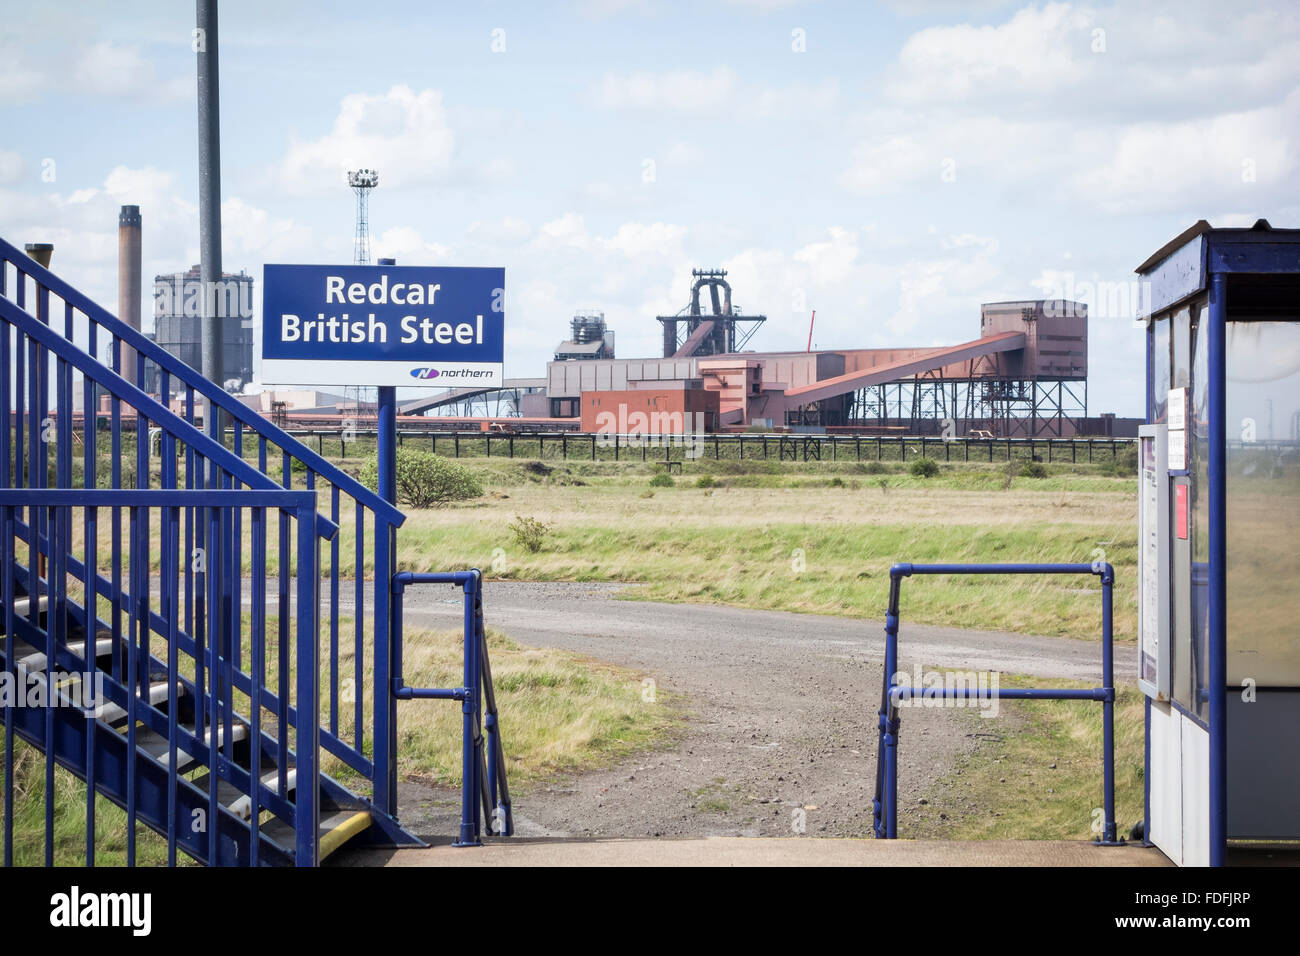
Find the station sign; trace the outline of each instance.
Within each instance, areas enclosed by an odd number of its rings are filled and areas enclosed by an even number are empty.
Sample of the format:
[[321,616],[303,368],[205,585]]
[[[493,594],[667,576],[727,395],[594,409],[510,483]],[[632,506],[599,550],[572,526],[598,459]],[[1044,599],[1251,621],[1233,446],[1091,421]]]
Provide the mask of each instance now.
[[349,386],[491,387],[503,385],[504,317],[504,268],[267,264],[263,269],[262,380],[270,385]]

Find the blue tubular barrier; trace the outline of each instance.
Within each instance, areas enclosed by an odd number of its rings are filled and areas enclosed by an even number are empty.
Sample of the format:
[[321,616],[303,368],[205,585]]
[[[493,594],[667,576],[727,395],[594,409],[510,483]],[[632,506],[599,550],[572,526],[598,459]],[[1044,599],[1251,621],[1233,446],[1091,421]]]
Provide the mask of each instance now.
[[[463,572],[427,573],[400,572],[392,577],[392,697],[397,700],[459,700],[462,705],[462,805],[459,837],[454,846],[481,846],[481,833],[513,836],[513,818],[483,617],[481,572],[476,569]],[[403,600],[406,587],[419,584],[440,584],[457,586],[463,591],[464,685],[453,688],[418,688],[405,685],[402,663],[403,631]]]
[[[1121,845],[1126,841],[1118,837],[1114,803],[1114,699],[1112,617],[1113,568],[1106,562],[1089,564],[895,564],[890,571],[889,603],[886,618],[886,646],[880,710],[878,714],[879,738],[875,798],[873,802],[874,831],[876,838],[891,839],[897,838],[897,753],[900,722],[898,701],[926,696],[959,699],[964,698],[1026,700],[1093,700],[1103,703],[1103,774],[1104,830],[1095,843],[1108,846]],[[902,578],[917,575],[950,575],[1002,574],[1086,574],[1099,576],[1102,588],[1102,686],[1089,689],[1019,688],[981,690],[967,687],[921,688],[903,687],[892,682],[898,671],[898,642]]]

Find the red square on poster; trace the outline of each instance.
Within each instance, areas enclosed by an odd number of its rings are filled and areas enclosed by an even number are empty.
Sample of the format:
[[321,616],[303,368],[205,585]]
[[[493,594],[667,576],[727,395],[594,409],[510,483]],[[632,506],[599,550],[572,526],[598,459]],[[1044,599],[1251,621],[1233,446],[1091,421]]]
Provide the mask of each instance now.
[[1175,487],[1175,524],[1177,537],[1184,540],[1188,538],[1188,485],[1178,483]]

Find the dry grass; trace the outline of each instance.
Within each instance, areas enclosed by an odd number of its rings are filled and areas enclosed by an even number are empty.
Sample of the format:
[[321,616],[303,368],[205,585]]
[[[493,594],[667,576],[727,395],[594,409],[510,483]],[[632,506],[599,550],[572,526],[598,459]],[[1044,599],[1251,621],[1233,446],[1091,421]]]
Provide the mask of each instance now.
[[[884,615],[889,566],[897,561],[932,562],[1094,561],[1099,549],[1116,568],[1136,570],[1136,506],[1128,490],[1071,492],[1022,489],[975,491],[923,483],[887,490],[871,485],[809,489],[725,487],[699,490],[682,482],[643,498],[644,483],[592,481],[583,486],[543,484],[501,487],[480,503],[411,514],[399,535],[401,566],[417,571],[478,565],[493,579],[643,582],[640,596],[659,600],[708,602],[869,618]],[[909,621],[1095,639],[1100,634],[1100,601],[1095,580],[1040,577],[1004,577],[909,583],[904,607]],[[515,547],[508,525],[519,514],[534,517],[554,527],[539,553]],[[1116,591],[1116,636],[1129,639],[1136,633],[1135,591],[1122,573]]]
[[[926,806],[904,808],[899,824],[899,834],[910,838],[1087,840],[1097,836],[1102,804],[1102,705],[1092,701],[1000,701],[1000,716],[991,720],[971,715],[968,731],[977,735],[976,749],[932,785]],[[1143,698],[1135,688],[1118,688],[1115,712],[1115,782],[1118,835],[1124,838],[1143,813]],[[1002,686],[1085,687],[1077,682],[1007,677]],[[925,768],[909,768],[905,751],[899,758],[903,774],[924,774]],[[907,736],[905,712],[902,738]]]
[[[659,743],[677,723],[679,713],[661,691],[644,700],[641,674],[588,660],[563,650],[527,648],[489,630],[489,649],[511,784],[524,788],[558,773],[606,765],[631,752]],[[432,701],[408,703],[399,707],[399,772],[433,777],[440,783],[458,787],[461,779],[460,734],[460,705]],[[461,642],[458,632],[423,632],[408,636],[403,662],[408,684],[415,686],[454,686],[461,682]]]

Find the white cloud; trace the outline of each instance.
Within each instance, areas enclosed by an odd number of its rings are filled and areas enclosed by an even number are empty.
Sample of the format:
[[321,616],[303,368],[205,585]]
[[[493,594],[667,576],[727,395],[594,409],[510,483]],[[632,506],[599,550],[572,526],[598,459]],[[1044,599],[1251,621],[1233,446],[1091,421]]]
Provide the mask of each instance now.
[[856,235],[849,230],[836,226],[829,229],[828,240],[807,244],[793,254],[794,261],[806,265],[809,283],[814,287],[835,285],[850,280],[858,264],[859,248]]
[[429,88],[416,93],[407,86],[398,84],[382,95],[354,94],[345,97],[330,132],[315,140],[292,142],[280,167],[281,179],[288,190],[302,195],[338,189],[348,170],[364,167],[379,170],[381,188],[385,185],[397,187],[434,183],[450,169],[456,139],[448,124],[441,92]]
[[222,229],[223,265],[236,264],[293,261],[312,248],[312,232],[310,228],[291,219],[274,217],[266,210],[255,206],[236,196],[222,202]]
[[547,222],[539,228],[535,243],[539,248],[550,248],[569,247],[577,249],[587,249],[591,244],[591,238],[587,231],[583,217],[576,213],[567,213],[555,219]]
[[902,15],[950,15],[957,14],[968,16],[1001,8],[1008,6],[1009,0],[884,0],[885,5]]
[[1091,18],[1083,11],[1064,3],[1049,3],[1042,8],[1026,7],[1001,26],[958,25],[927,28],[909,37],[898,55],[895,73],[886,87],[889,96],[900,103],[948,103],[972,98],[976,94],[1046,95],[1078,80],[1081,57],[1089,55],[1087,43]]
[[817,310],[814,348],[915,346],[963,341],[978,336],[978,304],[996,284],[998,274],[998,243],[993,237],[968,234],[911,236],[901,248],[897,234],[886,242],[877,242],[871,227],[857,230],[837,226],[794,249],[748,248],[724,261],[737,305],[749,312],[767,314],[768,322],[753,346],[761,350],[805,349],[810,312]]
[[431,264],[446,263],[451,255],[451,247],[443,244],[425,241],[417,229],[407,226],[398,226],[383,231],[379,236],[371,238],[372,259],[387,258],[395,258],[399,264],[405,263],[425,265]]
[[729,5],[750,8],[762,12],[766,12],[804,4],[808,0],[723,0]]
[[1097,5],[1054,2],[1024,7],[999,24],[976,26],[968,23],[930,27],[916,32],[905,41],[886,78],[885,95],[894,104],[950,110],[982,107],[1001,114],[1036,115],[1049,119],[1100,117],[1129,122],[1156,115],[1169,119],[1246,109],[1277,101],[1300,80],[1300,17],[1283,9],[1237,9],[1218,4],[1158,0],[1144,4]]
[[485,222],[477,221],[471,224],[467,231],[467,238],[473,242],[514,244],[527,240],[532,234],[532,227],[523,219],[508,216],[497,220]]
[[608,72],[590,89],[591,97],[598,106],[608,109],[636,109],[660,112],[705,112],[719,109],[729,101],[736,91],[738,80],[734,72],[726,67],[719,66],[708,72],[688,70],[659,73],[644,72],[623,74]]
[[153,63],[145,59],[137,48],[115,44],[106,40],[81,47],[73,56],[75,66],[70,75],[70,87],[78,92],[93,95],[143,99],[157,101],[173,101],[194,95],[193,77],[177,75],[160,79]]
[[838,81],[832,78],[811,84],[794,84],[790,86],[766,88],[739,98],[739,107],[745,115],[760,119],[787,118],[801,118],[813,114],[826,114],[835,111],[840,106],[840,89]]
[[655,3],[650,0],[581,0],[577,4],[577,9],[582,15],[597,19],[617,16],[627,13],[650,14],[656,12],[657,8]]
[[49,81],[47,75],[28,61],[23,45],[6,39],[0,41],[0,99],[12,103],[37,96]]
[[678,166],[686,166],[696,162],[702,157],[702,152],[696,145],[683,141],[677,141],[670,145],[663,153],[663,159],[665,163]]
[[679,257],[683,255],[683,242],[687,234],[687,227],[659,222],[649,224],[630,222],[622,224],[613,237],[597,239],[599,247],[619,253],[630,259],[642,260],[651,257]]
[[1282,106],[1183,122],[1135,124],[1120,131],[1111,148],[1097,151],[1103,161],[1076,173],[1074,189],[1108,212],[1141,211],[1172,211],[1192,206],[1239,204],[1264,209],[1292,194],[1300,139],[1300,90]]
[[851,166],[841,175],[841,183],[852,192],[864,195],[879,194],[897,189],[902,183],[911,182],[923,175],[937,181],[940,169],[938,152],[927,149],[909,135],[896,134],[879,141],[868,141],[855,148]]
[[108,195],[124,203],[155,207],[172,194],[175,183],[175,174],[152,166],[135,168],[119,165],[111,170],[104,182],[104,189]]

